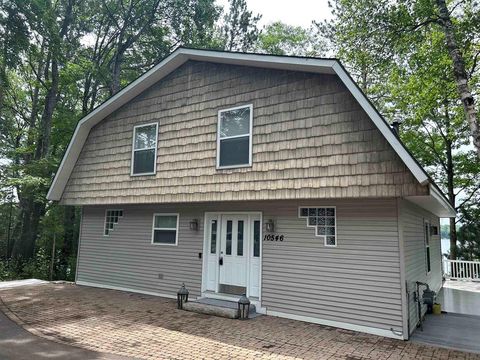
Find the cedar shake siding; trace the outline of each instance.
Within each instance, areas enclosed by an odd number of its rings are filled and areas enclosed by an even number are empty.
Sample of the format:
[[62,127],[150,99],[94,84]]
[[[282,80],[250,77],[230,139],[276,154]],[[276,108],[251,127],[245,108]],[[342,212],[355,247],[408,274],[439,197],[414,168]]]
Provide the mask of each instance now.
[[[399,197],[414,195],[427,195],[428,187],[420,185],[371,120],[336,75],[316,74],[201,62],[189,61],[92,128],[62,196],[61,203],[75,205],[151,203],[322,198]],[[223,170],[216,169],[217,135],[217,118],[219,110],[247,104],[253,104],[253,166],[244,168]],[[133,126],[158,122],[157,174],[150,176],[130,176]]]
[[[261,301],[268,314],[283,313],[380,329],[390,334],[390,328],[402,332],[402,316],[400,266],[397,212],[397,201],[393,199],[366,199],[362,200],[322,199],[318,200],[265,201],[156,205],[127,205],[114,207],[123,210],[123,216],[108,237],[103,235],[105,212],[107,206],[84,206],[79,251],[77,282],[86,284],[129,289],[141,292],[154,293],[175,297],[179,287],[184,281],[193,299],[201,295],[202,261],[198,255],[203,249],[205,211],[261,211],[264,219],[272,219],[275,223],[276,232],[285,236],[284,242],[264,241],[262,253],[262,274]],[[325,247],[322,238],[316,237],[313,228],[306,226],[306,218],[298,218],[298,206],[336,206],[337,225],[337,247]],[[178,246],[156,246],[151,244],[153,213],[180,213]],[[189,220],[199,219],[199,231],[189,230]]]

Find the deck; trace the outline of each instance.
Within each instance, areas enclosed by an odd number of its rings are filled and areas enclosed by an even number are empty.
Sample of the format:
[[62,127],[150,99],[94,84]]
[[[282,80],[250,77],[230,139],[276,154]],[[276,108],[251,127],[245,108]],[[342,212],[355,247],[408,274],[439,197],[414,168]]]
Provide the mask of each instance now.
[[417,329],[411,338],[411,341],[465,351],[480,353],[480,282],[461,280],[447,280],[437,298],[437,302],[442,303],[442,310],[446,312],[441,315],[427,315],[426,319],[423,326],[423,331]]

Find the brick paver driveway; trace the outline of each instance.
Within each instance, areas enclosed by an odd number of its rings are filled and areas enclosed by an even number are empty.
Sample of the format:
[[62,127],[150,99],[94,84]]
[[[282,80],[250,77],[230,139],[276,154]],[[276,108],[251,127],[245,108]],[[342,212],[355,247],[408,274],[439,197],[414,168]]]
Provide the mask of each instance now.
[[84,287],[70,284],[48,284],[0,291],[4,311],[18,322],[23,322],[24,327],[39,335],[88,349],[147,359],[244,359],[248,358],[289,359],[294,358],[313,359],[480,359],[477,355],[396,340],[297,321],[265,316],[245,321],[233,320],[180,311],[175,308],[175,301],[168,299],[125,292]]

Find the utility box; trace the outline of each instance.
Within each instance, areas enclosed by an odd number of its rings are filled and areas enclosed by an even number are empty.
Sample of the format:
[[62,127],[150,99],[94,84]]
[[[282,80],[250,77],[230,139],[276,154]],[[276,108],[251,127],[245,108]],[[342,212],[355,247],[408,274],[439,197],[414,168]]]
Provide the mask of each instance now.
[[424,289],[422,297],[423,303],[427,305],[427,312],[431,314],[432,313],[433,305],[435,301],[436,296],[436,292],[430,289]]

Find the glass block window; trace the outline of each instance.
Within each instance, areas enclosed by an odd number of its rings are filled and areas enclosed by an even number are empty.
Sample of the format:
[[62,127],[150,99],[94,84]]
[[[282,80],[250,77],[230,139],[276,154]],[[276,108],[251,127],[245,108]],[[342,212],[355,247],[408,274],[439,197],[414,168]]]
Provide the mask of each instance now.
[[132,166],[131,171],[132,175],[148,175],[155,174],[156,170],[156,160],[157,144],[158,126],[157,122],[152,124],[134,126],[132,157]]
[[152,244],[167,245],[177,245],[178,239],[178,232],[179,214],[154,214],[153,225]]
[[113,230],[115,225],[119,222],[119,218],[123,217],[123,210],[115,210],[109,209],[107,210],[106,211],[105,219],[104,236],[108,236],[112,230]]
[[311,227],[315,229],[315,236],[323,238],[325,246],[337,246],[336,223],[336,207],[299,207],[299,218],[305,218],[307,223],[307,227]]
[[231,168],[251,165],[252,125],[252,105],[248,105],[219,111],[217,145],[217,168]]

